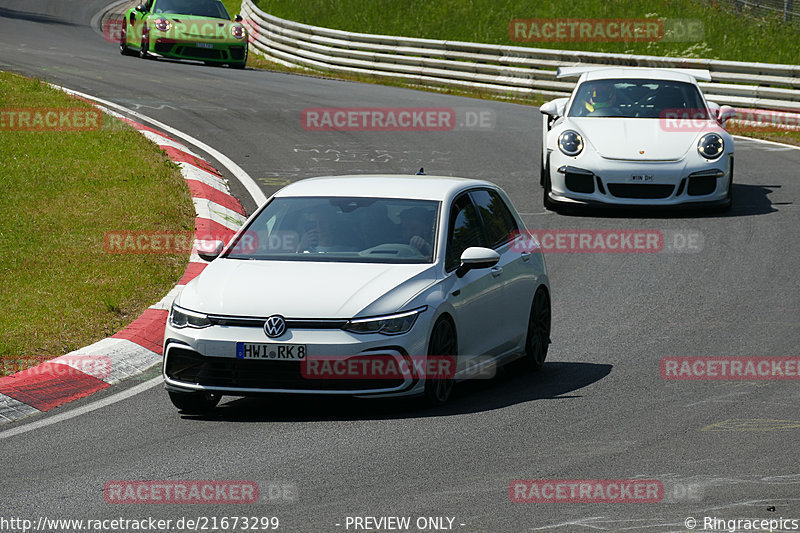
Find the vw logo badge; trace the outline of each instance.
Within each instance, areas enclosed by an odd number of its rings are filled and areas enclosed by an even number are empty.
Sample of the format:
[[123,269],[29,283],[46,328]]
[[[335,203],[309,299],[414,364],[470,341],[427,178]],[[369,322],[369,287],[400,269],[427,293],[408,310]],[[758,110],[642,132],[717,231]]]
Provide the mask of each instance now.
[[271,338],[275,338],[279,337],[285,333],[286,329],[286,324],[285,320],[282,316],[278,315],[271,315],[266,321],[264,326],[264,330],[267,336]]

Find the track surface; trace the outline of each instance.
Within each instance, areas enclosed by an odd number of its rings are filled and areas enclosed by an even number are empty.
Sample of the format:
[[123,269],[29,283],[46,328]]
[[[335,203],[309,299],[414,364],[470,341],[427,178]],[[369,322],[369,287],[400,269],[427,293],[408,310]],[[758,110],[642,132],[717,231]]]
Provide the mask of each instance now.
[[[507,371],[491,381],[460,386],[452,403],[437,411],[397,402],[316,401],[292,398],[227,401],[208,418],[180,417],[160,386],[71,420],[0,440],[0,517],[80,518],[275,515],[281,518],[281,532],[343,532],[345,516],[455,516],[454,530],[466,532],[565,531],[684,531],[684,518],[800,518],[800,468],[796,459],[800,437],[800,398],[797,381],[725,382],[665,381],[659,375],[659,360],[668,356],[797,356],[800,337],[799,245],[800,151],[746,141],[737,142],[735,206],[729,215],[656,217],[544,214],[538,184],[539,113],[535,108],[378,86],[251,70],[242,71],[123,57],[88,24],[107,1],[5,0],[0,8],[0,68],[34,76],[128,106],[186,132],[221,151],[244,168],[268,194],[290,181],[314,175],[368,172],[425,172],[491,179],[506,189],[530,228],[601,228],[695,230],[703,234],[703,249],[692,253],[626,254],[549,254],[554,303],[553,341],[546,369],[535,377]],[[294,504],[251,506],[126,506],[105,504],[102,489],[107,480],[196,479],[279,481],[295,484],[299,493]],[[303,107],[454,107],[492,110],[496,127],[485,131],[352,133],[305,131],[299,121]],[[667,492],[665,502],[652,504],[519,504],[508,501],[507,486],[514,479],[626,479],[636,477],[663,479]],[[709,431],[703,428],[732,419],[749,421],[727,430]],[[235,192],[250,211],[255,204],[233,183]],[[60,412],[97,401],[96,395],[55,411]],[[126,383],[103,394],[110,395],[134,384]]]

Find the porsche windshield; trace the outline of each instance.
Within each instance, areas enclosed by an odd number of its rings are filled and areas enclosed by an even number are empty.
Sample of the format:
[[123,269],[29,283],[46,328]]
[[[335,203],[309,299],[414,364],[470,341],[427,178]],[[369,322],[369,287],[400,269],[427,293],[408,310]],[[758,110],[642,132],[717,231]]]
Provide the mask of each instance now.
[[429,263],[433,261],[439,205],[437,201],[423,200],[380,198],[318,197],[277,197],[251,222],[225,257],[233,259],[284,260],[384,263]]
[[230,16],[221,1],[217,0],[157,0],[153,10],[154,14],[176,14],[209,17],[229,20]]
[[694,119],[710,119],[708,111],[696,86],[689,83],[677,81],[645,79],[605,79],[601,80],[584,81],[577,90],[568,114],[571,117],[611,117],[634,118],[668,118],[687,115]]

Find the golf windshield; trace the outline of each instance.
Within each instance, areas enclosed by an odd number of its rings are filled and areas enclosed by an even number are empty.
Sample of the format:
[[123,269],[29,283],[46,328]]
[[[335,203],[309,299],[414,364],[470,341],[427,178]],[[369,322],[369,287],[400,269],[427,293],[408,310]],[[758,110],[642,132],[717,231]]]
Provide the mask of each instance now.
[[693,84],[677,81],[646,79],[603,79],[584,81],[577,90],[568,114],[571,117],[610,117],[633,118],[673,118],[710,119],[708,111],[698,90]]
[[331,262],[401,263],[432,263],[436,242],[439,202],[428,200],[345,197],[277,197],[253,220],[239,237],[225,257],[232,259],[322,261]]
[[154,14],[175,14],[208,17],[229,20],[230,18],[229,14],[220,0],[157,0],[153,10]]

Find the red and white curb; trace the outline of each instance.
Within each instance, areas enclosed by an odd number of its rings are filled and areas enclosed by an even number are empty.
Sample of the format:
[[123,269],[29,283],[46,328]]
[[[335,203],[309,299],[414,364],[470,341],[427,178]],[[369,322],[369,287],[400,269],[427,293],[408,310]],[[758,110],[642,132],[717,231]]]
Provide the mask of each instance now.
[[[166,320],[172,301],[185,284],[201,273],[208,263],[202,260],[196,253],[192,253],[186,270],[177,286],[128,326],[111,337],[12,375],[0,378],[0,425],[37,413],[50,410],[60,405],[92,394],[124,379],[141,373],[162,362],[162,344]],[[104,112],[129,124],[158,145],[180,166],[181,172],[189,187],[196,213],[195,224],[195,248],[210,237],[228,242],[246,219],[245,212],[238,200],[230,194],[226,180],[205,160],[176,140],[156,130],[129,119],[105,106],[90,101]]]

